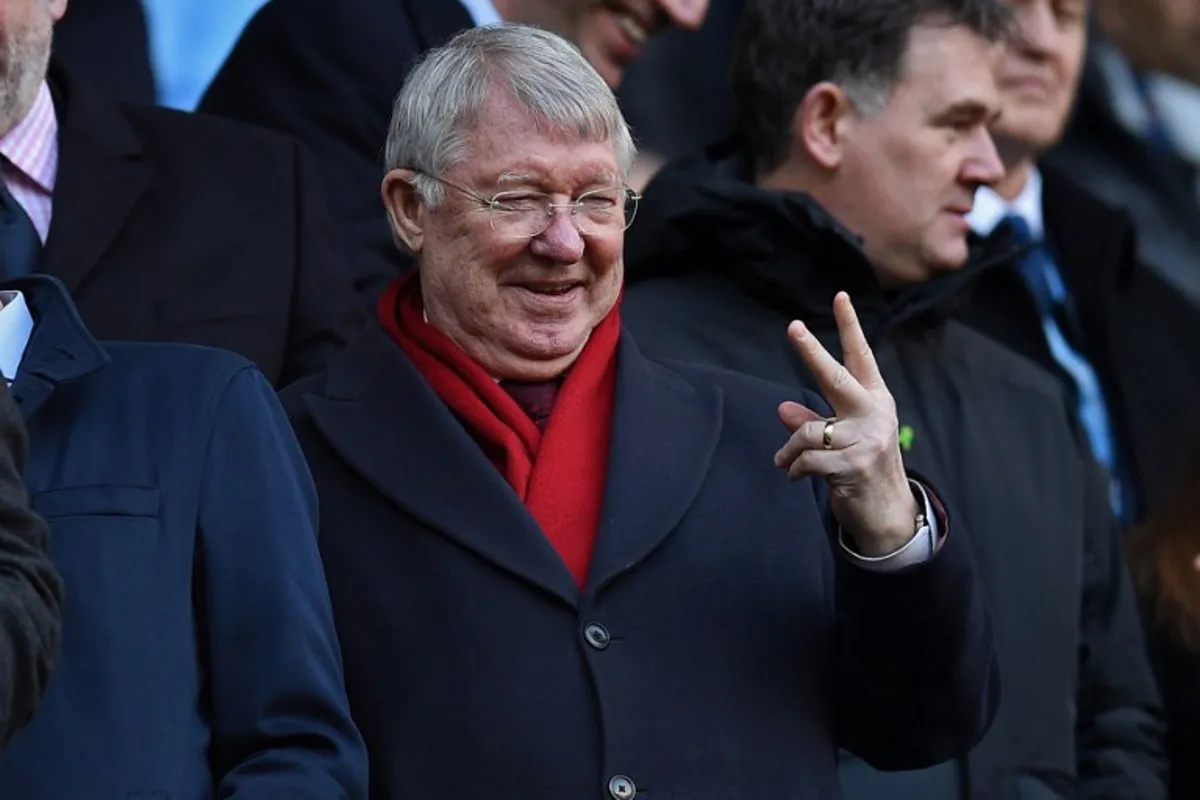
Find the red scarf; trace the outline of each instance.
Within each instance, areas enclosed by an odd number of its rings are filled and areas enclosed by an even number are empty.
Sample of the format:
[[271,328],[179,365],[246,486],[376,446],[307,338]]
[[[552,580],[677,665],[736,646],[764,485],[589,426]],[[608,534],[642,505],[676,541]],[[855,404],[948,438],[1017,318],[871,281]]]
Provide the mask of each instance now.
[[585,585],[601,514],[608,459],[615,386],[616,348],[621,327],[616,306],[596,328],[562,384],[544,433],[508,393],[450,339],[424,320],[419,280],[415,271],[393,282],[378,303],[383,328],[392,336],[438,395],[457,416],[503,475],[551,542],[581,588]]

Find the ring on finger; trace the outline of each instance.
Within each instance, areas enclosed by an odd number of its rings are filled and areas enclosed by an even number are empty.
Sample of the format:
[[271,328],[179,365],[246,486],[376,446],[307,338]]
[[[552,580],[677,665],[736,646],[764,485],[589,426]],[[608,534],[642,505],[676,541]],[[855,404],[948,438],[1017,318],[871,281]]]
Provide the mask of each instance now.
[[836,421],[835,419],[828,419],[825,422],[822,434],[822,444],[824,449],[832,449],[833,445],[834,428]]

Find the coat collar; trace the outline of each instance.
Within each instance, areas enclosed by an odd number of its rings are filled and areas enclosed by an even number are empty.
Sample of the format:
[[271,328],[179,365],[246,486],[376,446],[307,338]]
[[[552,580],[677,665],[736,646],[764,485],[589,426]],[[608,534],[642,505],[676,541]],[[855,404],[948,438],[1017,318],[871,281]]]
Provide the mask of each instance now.
[[93,337],[82,320],[65,286],[57,279],[44,275],[33,275],[7,281],[0,285],[0,289],[20,291],[24,294],[35,319],[35,325],[11,391],[25,420],[29,420],[59,386],[92,374],[108,364],[111,358],[101,343]]
[[[303,398],[318,431],[358,474],[406,513],[493,563],[575,608],[582,598],[571,575],[539,527],[471,437],[385,332],[373,328],[361,341],[334,357],[319,388]],[[627,333],[621,334],[612,439],[603,513],[585,595],[595,593],[649,556],[675,528],[699,492],[720,436],[722,399],[718,388],[697,386],[642,356]]]
[[58,178],[54,194],[53,216],[42,262],[42,271],[59,277],[71,292],[78,288],[120,232],[135,205],[150,183],[150,166],[145,160],[141,141],[117,105],[102,98],[76,81],[59,62],[52,60],[48,77],[59,123],[59,153]]

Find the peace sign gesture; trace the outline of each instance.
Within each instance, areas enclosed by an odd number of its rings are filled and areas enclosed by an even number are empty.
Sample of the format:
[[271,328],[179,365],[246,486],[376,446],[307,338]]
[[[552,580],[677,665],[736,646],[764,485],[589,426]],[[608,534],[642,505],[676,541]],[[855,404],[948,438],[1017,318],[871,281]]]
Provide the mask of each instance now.
[[915,535],[918,507],[903,465],[898,438],[898,422],[895,403],[884,382],[848,295],[842,291],[834,298],[834,311],[846,365],[841,364],[828,352],[802,322],[794,321],[788,326],[788,337],[811,371],[836,416],[827,420],[800,403],[786,402],[779,407],[779,416],[792,435],[775,456],[775,465],[786,468],[791,479],[822,475],[830,484],[832,511],[864,556],[878,556],[896,551]]

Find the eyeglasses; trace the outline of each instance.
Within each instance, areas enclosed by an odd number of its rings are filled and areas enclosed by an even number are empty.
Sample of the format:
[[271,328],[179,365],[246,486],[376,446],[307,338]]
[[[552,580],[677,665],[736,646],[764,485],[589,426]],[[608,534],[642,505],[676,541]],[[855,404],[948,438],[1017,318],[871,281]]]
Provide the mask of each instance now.
[[641,196],[626,186],[599,189],[586,192],[569,202],[556,205],[546,193],[523,190],[500,192],[488,198],[467,188],[421,171],[420,174],[461,193],[478,203],[487,214],[493,231],[514,239],[536,238],[548,229],[557,210],[566,213],[581,234],[602,236],[623,232],[632,224]]

